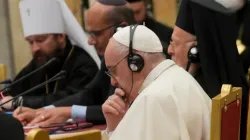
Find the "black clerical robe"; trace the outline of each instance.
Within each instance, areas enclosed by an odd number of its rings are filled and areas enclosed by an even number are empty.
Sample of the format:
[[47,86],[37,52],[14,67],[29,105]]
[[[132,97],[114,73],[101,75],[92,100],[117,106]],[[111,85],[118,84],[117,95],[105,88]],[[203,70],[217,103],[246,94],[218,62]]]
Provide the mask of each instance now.
[[[46,69],[42,70],[31,76],[22,82],[11,88],[10,95],[15,96],[39,84],[52,77],[56,74],[62,70],[66,71],[66,77],[63,79],[50,83],[49,83],[47,87],[45,86],[34,91],[24,96],[23,95],[24,100],[23,105],[27,107],[30,107],[35,109],[49,105],[61,99],[65,98],[78,92],[93,79],[96,74],[98,70],[97,64],[95,62],[87,52],[81,48],[77,46],[72,45],[68,39],[63,55],[58,56],[60,62],[54,64]],[[15,81],[38,68],[36,64],[34,58],[27,66],[23,68],[21,72],[16,76]],[[56,87],[56,92],[55,90]]]
[[207,94],[211,97],[213,97],[219,94],[221,90],[222,84],[230,84],[237,87],[242,87],[243,91],[243,102],[242,106],[241,131],[241,140],[245,137],[247,109],[248,95],[248,86],[244,72],[242,62],[237,50],[236,43],[238,28],[236,23],[237,19],[237,14],[231,14],[229,15],[213,11],[200,5],[195,3],[191,3],[193,19],[194,28],[198,43],[200,56],[200,63],[202,68],[202,72],[204,79],[205,85],[207,90]]

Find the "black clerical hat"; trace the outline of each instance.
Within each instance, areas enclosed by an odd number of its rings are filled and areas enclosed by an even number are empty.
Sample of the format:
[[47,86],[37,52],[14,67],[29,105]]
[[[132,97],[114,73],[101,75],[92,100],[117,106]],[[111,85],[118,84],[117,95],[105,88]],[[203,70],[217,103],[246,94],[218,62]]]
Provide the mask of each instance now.
[[99,3],[106,5],[120,6],[127,4],[126,3],[128,2],[125,0],[98,0]]
[[177,26],[182,29],[189,33],[194,35],[195,33],[193,24],[193,20],[192,11],[190,6],[190,2],[187,0],[182,0],[179,10],[179,11],[176,22],[176,26]]

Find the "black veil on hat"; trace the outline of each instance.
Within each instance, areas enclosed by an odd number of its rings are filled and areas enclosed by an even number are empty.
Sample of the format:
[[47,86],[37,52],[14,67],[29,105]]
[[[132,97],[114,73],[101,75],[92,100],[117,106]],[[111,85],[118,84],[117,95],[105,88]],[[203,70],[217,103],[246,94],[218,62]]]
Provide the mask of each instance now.
[[228,14],[223,13],[215,11],[214,10],[194,2],[190,2],[190,6],[192,7],[193,22],[195,33],[198,43],[202,69],[209,94],[214,96],[220,93],[221,88],[222,84],[231,84],[234,86],[239,86],[246,90],[247,88],[244,73],[243,67],[237,50],[236,43],[238,28],[236,23],[237,19],[236,13]]
[[[201,65],[206,87],[208,89],[207,94],[212,98],[220,93],[222,84],[231,84],[235,86],[245,87],[244,73],[237,49],[236,45],[236,41],[238,29],[236,23],[237,18],[235,13],[228,14],[219,12],[217,12],[222,10],[217,7],[211,7],[211,5],[207,7],[200,3],[205,0],[182,0],[182,1],[176,22],[176,26],[196,36],[199,48],[200,62]],[[219,6],[218,2],[213,4]],[[213,10],[216,8],[218,10]]]
[[[236,41],[239,29],[237,24],[237,13],[232,11],[229,15],[227,12],[222,12],[225,7],[219,7],[217,2],[213,6],[217,5],[215,8],[210,5],[198,3],[202,1],[205,2],[205,0],[191,0],[183,0],[184,7],[192,12],[185,13],[186,12],[181,13],[184,8],[180,9],[180,15],[184,13],[186,15],[186,20],[190,20],[192,17],[192,21],[184,21],[181,23],[179,23],[180,19],[177,18],[177,25],[181,26],[187,31],[191,29],[191,25],[193,24],[193,30],[189,31],[194,33],[197,39],[199,50],[200,63],[203,76],[208,95],[212,98],[219,94],[221,90],[222,84],[232,84],[233,86],[242,87],[243,92],[242,113],[241,124],[243,124],[241,127],[241,139],[244,139],[246,133],[245,132],[246,128],[245,128],[247,112],[248,94],[248,85],[244,73],[243,67],[236,45]],[[191,15],[187,14],[191,13]]]
[[192,11],[188,0],[182,0],[179,10],[178,17],[177,15],[176,23],[175,25],[189,33],[195,35],[194,27],[193,24],[193,20]]

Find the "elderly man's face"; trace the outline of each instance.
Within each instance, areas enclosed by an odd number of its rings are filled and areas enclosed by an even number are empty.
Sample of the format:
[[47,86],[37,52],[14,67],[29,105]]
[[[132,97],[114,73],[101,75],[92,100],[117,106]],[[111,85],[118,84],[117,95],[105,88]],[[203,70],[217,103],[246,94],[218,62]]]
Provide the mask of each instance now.
[[107,74],[111,77],[111,84],[114,86],[121,88],[127,93],[128,93],[131,91],[132,83],[131,84],[132,77],[132,73],[130,69],[128,67],[127,58],[128,54],[121,54],[119,51],[119,50],[116,45],[116,41],[113,39],[111,39],[106,49],[105,56],[105,60],[106,66],[108,70]]
[[145,20],[147,14],[146,3],[145,4],[144,0],[142,0],[142,1],[130,3],[131,7],[133,10],[135,17],[137,23],[140,24]]
[[26,41],[30,44],[33,57],[36,63],[40,66],[47,62],[47,61],[53,57],[60,55],[60,54],[65,47],[63,44],[65,43],[65,35],[43,34],[45,35],[35,35],[27,37],[26,36]]
[[188,57],[187,55],[190,48],[197,45],[196,38],[191,34],[187,32],[176,26],[175,25],[174,30],[172,35],[172,39],[168,48],[168,52],[170,56],[171,54],[171,59],[178,65],[184,68],[185,69],[187,65],[188,61]]
[[106,11],[105,10],[107,9],[101,9],[103,8],[99,5],[101,4],[96,4],[95,6],[90,9],[87,13],[86,22],[86,29],[90,34],[88,41],[89,44],[94,46],[100,56],[103,56],[107,45],[110,38],[113,35],[114,31],[114,26],[113,26],[106,22],[108,20],[105,20],[106,14],[105,16]]

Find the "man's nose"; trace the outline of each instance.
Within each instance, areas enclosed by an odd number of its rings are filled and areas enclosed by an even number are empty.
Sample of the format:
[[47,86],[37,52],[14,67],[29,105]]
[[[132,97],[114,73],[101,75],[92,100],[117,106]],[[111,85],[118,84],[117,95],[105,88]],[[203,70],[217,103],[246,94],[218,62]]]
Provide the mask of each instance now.
[[31,45],[32,51],[32,53],[35,53],[40,50],[40,49],[39,45],[35,42]]
[[115,78],[111,77],[111,84],[112,86],[116,86],[118,82],[117,81]]
[[174,51],[172,45],[169,45],[168,48],[168,53],[171,57],[174,53]]

